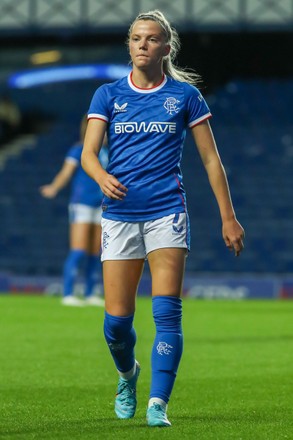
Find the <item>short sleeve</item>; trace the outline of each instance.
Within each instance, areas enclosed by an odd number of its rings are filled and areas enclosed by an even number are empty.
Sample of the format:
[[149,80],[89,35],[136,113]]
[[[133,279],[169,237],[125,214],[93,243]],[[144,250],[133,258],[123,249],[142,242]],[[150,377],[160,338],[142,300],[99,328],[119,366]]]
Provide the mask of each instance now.
[[81,162],[81,158],[82,148],[79,146],[74,146],[70,148],[66,155],[65,160],[69,162],[75,163],[77,165]]
[[106,122],[108,122],[110,117],[109,116],[108,102],[107,95],[108,97],[107,90],[107,84],[104,84],[96,90],[91,101],[88,113],[88,120],[91,119],[100,119]]
[[212,115],[208,106],[204,98],[197,88],[191,85],[187,84],[186,90],[187,112],[187,123],[189,128],[191,128],[203,121],[210,118]]

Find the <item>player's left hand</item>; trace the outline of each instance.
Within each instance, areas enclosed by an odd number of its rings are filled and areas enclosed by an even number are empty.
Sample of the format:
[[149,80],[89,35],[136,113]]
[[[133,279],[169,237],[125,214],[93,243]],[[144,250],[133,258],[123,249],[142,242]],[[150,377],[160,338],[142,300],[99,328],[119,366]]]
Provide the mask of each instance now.
[[238,257],[244,248],[244,241],[245,233],[243,228],[237,220],[234,218],[223,222],[222,234],[223,232],[223,238],[227,247],[228,247],[230,251],[234,251],[236,257]]

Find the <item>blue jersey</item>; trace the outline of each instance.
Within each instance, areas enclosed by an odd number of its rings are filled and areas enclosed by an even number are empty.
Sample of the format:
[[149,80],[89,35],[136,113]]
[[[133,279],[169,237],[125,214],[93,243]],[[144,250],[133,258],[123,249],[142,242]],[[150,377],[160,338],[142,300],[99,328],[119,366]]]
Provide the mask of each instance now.
[[[64,160],[75,163],[77,168],[72,180],[71,189],[70,203],[80,204],[87,205],[93,207],[99,207],[102,201],[103,195],[97,183],[90,177],[86,174],[81,165],[82,144],[76,144],[69,150]],[[100,152],[99,157],[102,167],[107,168],[108,158],[107,148],[103,147]]]
[[109,159],[108,172],[116,177],[128,190],[126,197],[121,201],[103,197],[103,217],[114,220],[131,222],[152,220],[168,215],[186,211],[186,199],[182,179],[180,164],[187,127],[192,127],[211,116],[210,111],[204,99],[197,88],[187,83],[174,80],[164,75],[161,84],[151,89],[142,89],[135,86],[130,75],[110,84],[105,84],[98,88],[92,99],[88,114],[88,119],[95,118],[101,119],[108,123]]

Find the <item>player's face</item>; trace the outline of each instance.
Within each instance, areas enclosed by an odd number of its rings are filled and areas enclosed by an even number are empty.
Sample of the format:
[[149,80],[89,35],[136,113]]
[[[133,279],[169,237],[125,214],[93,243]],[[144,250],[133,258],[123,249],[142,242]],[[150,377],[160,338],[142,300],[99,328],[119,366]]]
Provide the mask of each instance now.
[[142,69],[157,66],[161,68],[163,57],[169,54],[170,47],[166,42],[166,38],[160,25],[154,21],[150,20],[139,20],[133,26],[129,41],[129,49],[131,58],[134,66]]

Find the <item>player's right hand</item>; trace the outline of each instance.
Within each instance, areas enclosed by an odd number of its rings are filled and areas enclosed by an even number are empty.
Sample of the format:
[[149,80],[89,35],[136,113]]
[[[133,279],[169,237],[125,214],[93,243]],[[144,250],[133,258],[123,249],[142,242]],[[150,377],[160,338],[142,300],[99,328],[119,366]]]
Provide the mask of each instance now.
[[39,188],[40,192],[43,197],[48,198],[50,199],[55,197],[56,196],[56,192],[55,188],[51,185],[44,185]]
[[105,173],[102,178],[99,179],[99,184],[102,191],[108,198],[110,198],[118,200],[123,200],[128,190],[124,185],[120,183],[116,177],[110,174],[106,173]]

